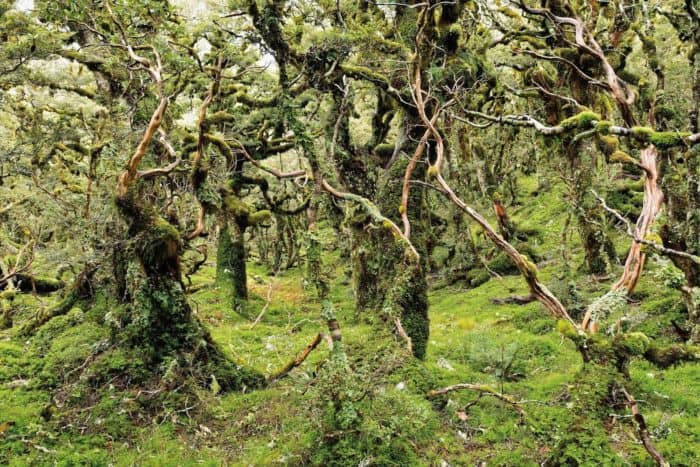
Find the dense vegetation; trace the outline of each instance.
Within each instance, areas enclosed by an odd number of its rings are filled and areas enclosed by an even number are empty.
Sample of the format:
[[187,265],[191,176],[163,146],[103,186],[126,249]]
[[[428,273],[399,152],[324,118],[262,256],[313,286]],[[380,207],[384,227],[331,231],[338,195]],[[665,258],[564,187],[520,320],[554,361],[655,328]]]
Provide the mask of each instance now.
[[14,465],[656,465],[700,465],[700,37],[700,4],[695,0],[457,0],[453,1],[113,0],[0,1],[0,463]]

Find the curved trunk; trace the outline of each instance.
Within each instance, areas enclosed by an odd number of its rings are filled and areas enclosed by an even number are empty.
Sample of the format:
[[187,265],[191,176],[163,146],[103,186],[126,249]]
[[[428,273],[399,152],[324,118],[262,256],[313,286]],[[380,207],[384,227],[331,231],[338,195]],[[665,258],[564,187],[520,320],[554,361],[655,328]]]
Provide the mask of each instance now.
[[[654,221],[661,211],[663,200],[663,193],[658,185],[657,150],[655,146],[650,145],[640,151],[640,164],[645,172],[644,185],[644,194],[642,211],[639,216],[634,231],[635,238],[643,239],[647,236]],[[646,255],[642,250],[642,244],[633,240],[624,268],[622,276],[612,288],[613,290],[626,289],[629,294],[634,290],[641,275]]]

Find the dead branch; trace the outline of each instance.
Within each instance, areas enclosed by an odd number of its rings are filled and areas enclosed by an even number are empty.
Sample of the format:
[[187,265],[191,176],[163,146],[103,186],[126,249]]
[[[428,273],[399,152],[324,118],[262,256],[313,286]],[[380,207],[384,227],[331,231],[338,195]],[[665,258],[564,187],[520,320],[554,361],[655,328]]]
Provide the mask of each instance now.
[[301,365],[312,351],[317,347],[324,337],[324,333],[318,333],[314,338],[299,355],[290,361],[273,375],[268,379],[268,383],[274,382],[284,377],[295,368]]
[[656,449],[652,443],[650,434],[644,418],[640,411],[636,400],[627,392],[625,388],[621,388],[622,393],[623,393],[632,412],[635,421],[638,427],[638,431],[640,439],[645,448],[652,458],[654,459],[658,466],[665,467],[671,466]]
[[265,305],[262,308],[260,312],[252,324],[251,323],[250,329],[254,328],[261,320],[268,308],[272,301],[271,296],[272,298],[273,284],[271,280],[268,288]]
[[478,385],[466,383],[460,383],[437,390],[433,390],[428,393],[428,397],[432,398],[437,396],[446,394],[453,391],[466,389],[478,392],[482,394],[494,397],[513,407],[521,417],[525,417],[526,414],[523,408],[520,406],[520,402],[515,400],[512,396],[501,393],[485,385]]

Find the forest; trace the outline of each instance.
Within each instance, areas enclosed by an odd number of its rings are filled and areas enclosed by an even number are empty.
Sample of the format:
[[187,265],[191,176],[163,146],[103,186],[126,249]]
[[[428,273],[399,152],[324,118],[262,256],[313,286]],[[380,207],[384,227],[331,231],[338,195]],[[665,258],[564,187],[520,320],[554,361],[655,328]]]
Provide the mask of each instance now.
[[700,457],[700,0],[0,0],[0,466],[125,466],[698,466]]

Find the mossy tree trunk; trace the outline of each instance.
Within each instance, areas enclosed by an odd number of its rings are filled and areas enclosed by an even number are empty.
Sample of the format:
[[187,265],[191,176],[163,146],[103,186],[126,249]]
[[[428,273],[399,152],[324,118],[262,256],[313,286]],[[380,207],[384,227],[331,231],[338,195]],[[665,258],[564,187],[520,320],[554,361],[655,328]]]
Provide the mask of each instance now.
[[[133,354],[134,360],[142,361],[148,371],[142,373],[144,378],[155,379],[169,385],[192,378],[204,386],[213,376],[223,390],[233,390],[264,385],[264,378],[257,372],[240,368],[226,357],[194,314],[187,300],[181,277],[180,260],[182,245],[180,232],[157,213],[154,205],[150,204],[140,190],[143,180],[139,165],[146,154],[154,135],[159,129],[168,109],[169,99],[162,92],[160,60],[157,67],[148,68],[157,85],[161,95],[160,103],[153,113],[140,141],[123,172],[118,176],[115,191],[115,204],[126,224],[126,231],[113,257],[117,288],[125,305],[121,311],[115,311],[112,317],[115,345]],[[134,375],[132,383],[138,378]]]
[[193,314],[187,299],[181,279],[180,258],[182,244],[179,231],[156,213],[153,207],[142,203],[136,184],[117,196],[117,207],[127,223],[127,234],[120,254],[115,256],[115,271],[125,271],[123,298],[127,305],[125,314],[117,317],[118,325],[114,336],[118,344],[127,347],[167,383],[180,380],[192,375],[201,384],[205,384],[213,375],[223,390],[234,390],[263,385],[264,378],[256,372],[240,368],[225,357],[206,329]]
[[248,300],[247,278],[246,265],[245,260],[246,256],[244,240],[245,228],[240,226],[234,221],[222,224],[219,234],[216,270],[217,268],[217,282],[231,297],[234,308],[239,302]]
[[[429,332],[427,285],[426,240],[428,233],[425,223],[426,216],[424,212],[424,191],[415,187],[411,192],[408,204],[408,213],[413,222],[411,241],[422,257],[419,265],[408,264],[405,257],[405,248],[387,229],[373,229],[367,224],[356,225],[356,252],[354,256],[354,284],[357,301],[357,308],[359,312],[373,311],[382,313],[386,310],[395,309],[406,333],[411,339],[414,356],[422,359],[425,355]],[[381,212],[398,223],[398,208],[401,204],[402,187],[400,181],[403,177],[408,162],[404,157],[394,163],[380,179],[377,197],[377,206]],[[414,171],[414,178],[420,179],[425,176],[425,165]]]

